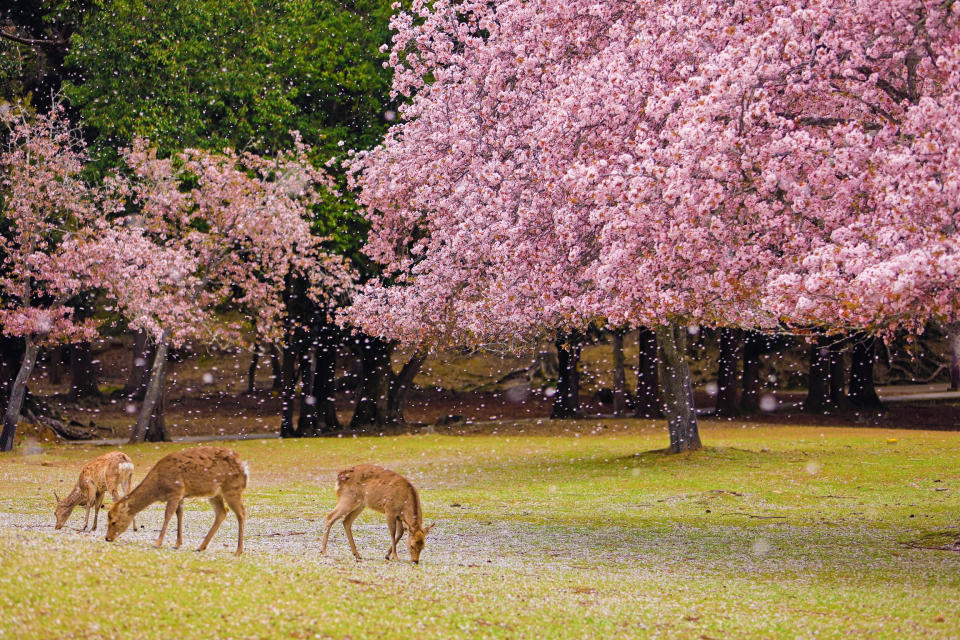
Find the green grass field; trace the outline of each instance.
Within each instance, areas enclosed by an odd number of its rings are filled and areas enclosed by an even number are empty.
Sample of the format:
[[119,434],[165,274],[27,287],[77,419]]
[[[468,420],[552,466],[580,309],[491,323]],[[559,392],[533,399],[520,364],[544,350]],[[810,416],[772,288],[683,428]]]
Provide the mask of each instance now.
[[[250,465],[246,554],[235,558],[236,526],[232,513],[205,554],[192,552],[212,522],[212,510],[202,499],[187,503],[184,549],[151,548],[163,513],[156,504],[137,519],[148,527],[106,544],[104,513],[97,533],[80,533],[84,510],[75,511],[65,530],[54,531],[52,490],[68,492],[81,462],[107,450],[81,446],[33,447],[0,458],[0,638],[267,638],[633,638],[960,637],[960,553],[938,549],[960,539],[960,433],[702,424],[705,451],[679,457],[659,453],[667,438],[661,422],[564,422],[565,435],[501,435],[452,436],[438,435],[229,443]],[[383,560],[388,535],[381,515],[366,511],[353,527],[364,562],[354,562],[339,524],[333,531],[329,557],[319,556],[322,519],[334,503],[333,484],[336,469],[361,461],[377,462],[407,475],[420,489],[427,521],[437,522],[419,566]],[[136,463],[135,482],[163,454],[187,445],[123,447]]]

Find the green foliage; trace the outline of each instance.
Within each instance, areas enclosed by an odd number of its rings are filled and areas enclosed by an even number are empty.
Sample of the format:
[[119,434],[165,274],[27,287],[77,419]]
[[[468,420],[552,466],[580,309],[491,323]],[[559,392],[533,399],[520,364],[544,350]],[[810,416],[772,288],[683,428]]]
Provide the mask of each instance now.
[[167,152],[189,146],[214,149],[226,146],[268,152],[289,144],[289,130],[300,130],[306,142],[319,148],[321,161],[336,154],[340,140],[346,146],[371,145],[382,132],[389,81],[378,47],[388,40],[389,5],[381,1],[357,2],[350,7],[326,0],[177,0],[155,4],[141,0],[100,0],[75,35],[67,64],[77,72],[78,80],[67,85],[67,92],[102,146],[123,146],[136,136],[148,137]]
[[[376,143],[387,127],[386,112],[390,110],[389,71],[383,68],[384,55],[378,49],[389,40],[390,3],[385,0],[177,0],[158,3],[142,0],[98,0],[77,31],[67,63],[76,79],[64,88],[92,133],[102,166],[116,163],[116,150],[138,136],[149,138],[165,153],[190,146],[213,149],[229,147],[267,153],[289,146],[291,130],[299,131],[305,142],[317,150],[313,160],[319,165],[352,148],[366,148]],[[316,210],[316,233],[331,237],[329,248],[356,257],[367,228],[350,197],[331,198]]]

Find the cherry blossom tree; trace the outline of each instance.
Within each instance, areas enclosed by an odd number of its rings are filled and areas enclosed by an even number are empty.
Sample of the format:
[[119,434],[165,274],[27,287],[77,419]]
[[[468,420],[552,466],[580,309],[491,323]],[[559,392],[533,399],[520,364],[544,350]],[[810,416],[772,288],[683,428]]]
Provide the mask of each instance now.
[[413,343],[481,343],[486,340],[513,340],[552,328],[600,322],[616,326],[653,326],[658,339],[671,447],[675,451],[700,447],[683,345],[686,325],[767,328],[814,325],[879,331],[957,317],[957,246],[958,20],[954,4],[912,0],[890,2],[794,0],[548,2],[544,0],[488,2],[440,0],[397,14],[390,61],[395,70],[394,91],[412,98],[380,148],[355,156],[352,165],[375,230],[367,250],[395,279],[367,286],[351,313],[366,330]]
[[91,186],[81,176],[87,157],[81,136],[66,118],[62,105],[56,103],[47,114],[31,115],[25,110],[7,105],[0,109],[0,117],[8,131],[0,157],[2,207],[0,213],[0,329],[5,335],[24,339],[25,352],[5,408],[0,450],[11,451],[29,379],[41,347],[91,339],[96,333],[94,323],[77,319],[69,302],[81,292],[98,286],[97,267],[99,232],[106,224],[107,215],[117,210],[121,204],[108,196],[109,190]]
[[323,172],[310,166],[306,148],[299,143],[290,151],[271,158],[226,150],[217,154],[190,148],[165,159],[141,139],[123,154],[130,169],[129,195],[137,212],[112,229],[104,240],[114,258],[104,278],[121,311],[133,327],[150,333],[156,344],[150,380],[130,442],[144,440],[164,383],[168,348],[196,338],[207,342],[235,342],[242,339],[243,320],[229,320],[216,313],[217,307],[227,302],[255,319],[254,327],[260,335],[271,339],[279,334],[284,310],[282,294],[286,277],[297,273],[309,279],[312,296],[335,295],[350,285],[350,273],[341,259],[323,252],[320,239],[310,233],[310,206],[331,183]]

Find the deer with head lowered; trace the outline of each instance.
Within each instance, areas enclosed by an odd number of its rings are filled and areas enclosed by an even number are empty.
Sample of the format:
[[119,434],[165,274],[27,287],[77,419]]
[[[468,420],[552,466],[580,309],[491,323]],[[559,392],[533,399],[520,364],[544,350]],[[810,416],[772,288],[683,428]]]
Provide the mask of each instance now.
[[108,515],[107,542],[112,541],[125,531],[136,514],[155,502],[162,501],[166,503],[164,521],[155,545],[161,547],[170,518],[177,513],[177,549],[182,545],[182,503],[185,498],[206,496],[216,512],[214,523],[197,551],[204,551],[226,516],[227,506],[236,514],[239,529],[236,555],[242,554],[245,517],[242,493],[247,484],[248,476],[247,464],[241,461],[235,451],[219,447],[197,447],[166,455],[157,462],[141,483],[124,498],[112,506]]
[[118,451],[104,454],[84,464],[81,468],[78,480],[71,493],[61,500],[58,495],[54,492],[57,505],[55,511],[56,523],[55,528],[59,530],[63,527],[75,507],[81,505],[87,507],[83,531],[88,527],[90,509],[94,509],[94,521],[92,530],[96,530],[99,511],[102,505],[106,492],[110,492],[115,503],[121,499],[121,488],[124,495],[129,494],[134,466],[128,455]]
[[367,506],[386,515],[391,543],[386,553],[386,559],[398,559],[397,546],[406,529],[409,533],[407,544],[412,563],[417,564],[425,543],[425,538],[434,524],[423,527],[422,508],[417,490],[406,478],[394,472],[375,465],[361,464],[338,472],[335,488],[338,499],[336,506],[326,517],[326,525],[320,554],[325,555],[330,530],[337,520],[343,518],[343,525],[352,551],[357,561],[362,560],[352,536],[352,523]]

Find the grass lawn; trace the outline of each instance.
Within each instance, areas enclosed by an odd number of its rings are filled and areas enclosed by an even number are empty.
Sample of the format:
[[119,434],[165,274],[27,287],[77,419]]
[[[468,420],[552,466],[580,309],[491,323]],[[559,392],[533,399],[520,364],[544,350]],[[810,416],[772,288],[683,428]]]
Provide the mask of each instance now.
[[[68,493],[81,462],[106,450],[80,446],[31,447],[0,458],[0,638],[267,638],[633,638],[960,637],[960,553],[936,549],[960,538],[960,433],[702,423],[705,451],[677,457],[656,452],[668,442],[662,422],[583,421],[556,435],[536,435],[535,424],[503,425],[499,435],[435,435],[229,443],[250,463],[251,480],[245,496],[249,520],[245,556],[235,558],[236,524],[231,513],[206,554],[193,553],[212,521],[212,509],[201,499],[186,503],[184,547],[152,548],[163,511],[156,504],[137,519],[148,527],[106,544],[104,513],[97,533],[80,533],[84,510],[76,510],[64,530],[54,531],[52,490]],[[366,511],[353,527],[364,562],[354,562],[339,524],[332,532],[329,558],[319,557],[323,516],[333,507],[335,470],[360,461],[377,462],[407,475],[420,489],[427,522],[436,521],[420,565],[386,562],[387,530],[381,515]],[[135,482],[163,454],[185,445],[124,446],[136,465]]]

